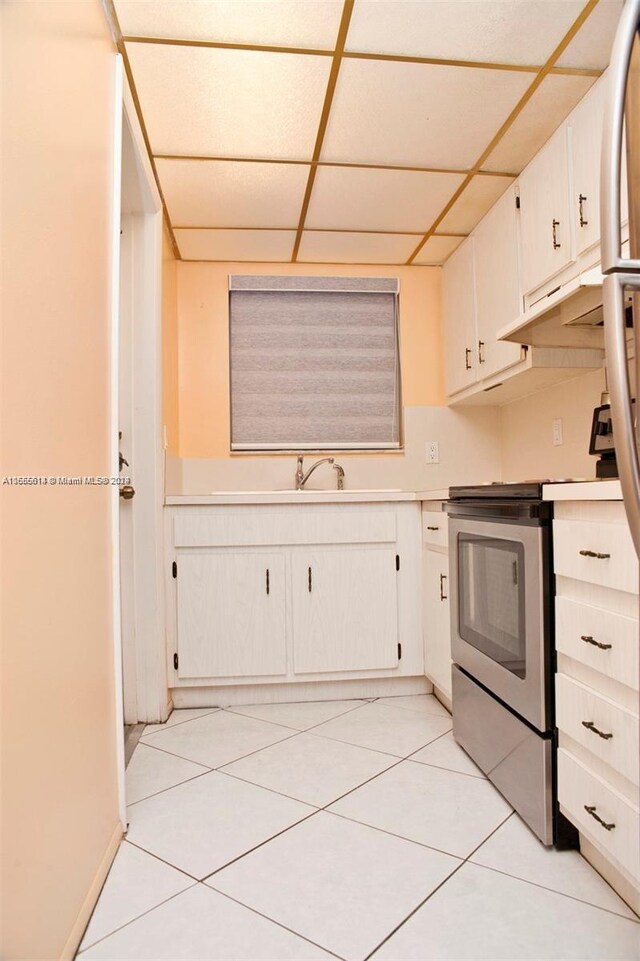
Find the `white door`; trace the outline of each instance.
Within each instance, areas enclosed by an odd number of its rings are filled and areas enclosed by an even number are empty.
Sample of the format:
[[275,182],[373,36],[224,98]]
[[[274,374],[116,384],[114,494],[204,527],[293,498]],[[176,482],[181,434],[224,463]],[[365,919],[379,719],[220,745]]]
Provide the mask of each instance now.
[[286,605],[285,556],[281,553],[253,553],[224,550],[216,553],[192,552],[181,553],[177,560],[177,630],[178,678],[199,678],[280,675],[286,672]]
[[443,292],[443,308],[445,371],[446,389],[448,395],[453,394],[474,383],[477,378],[476,325],[473,238],[469,238],[461,244],[444,265],[442,272]]
[[571,134],[571,158],[573,178],[572,209],[576,241],[576,250],[579,255],[600,241],[600,174],[605,85],[602,80],[592,87],[571,115],[569,123]]
[[292,580],[294,668],[296,674],[322,672],[357,671],[396,668],[399,662],[396,554],[393,550],[372,548],[352,548],[340,550],[296,552],[292,558]]
[[572,262],[572,233],[569,182],[567,128],[563,125],[553,136],[525,170],[519,180],[520,195],[522,288],[525,294],[532,292]]
[[520,285],[518,247],[518,224],[515,188],[511,185],[477,227],[474,236],[478,353],[478,379],[482,380],[519,362],[521,358],[521,349],[519,344],[498,340],[496,334],[500,329],[516,320],[522,312]]
[[436,686],[451,699],[451,637],[449,599],[449,564],[448,555],[430,550],[424,552],[423,575],[425,666],[425,673]]

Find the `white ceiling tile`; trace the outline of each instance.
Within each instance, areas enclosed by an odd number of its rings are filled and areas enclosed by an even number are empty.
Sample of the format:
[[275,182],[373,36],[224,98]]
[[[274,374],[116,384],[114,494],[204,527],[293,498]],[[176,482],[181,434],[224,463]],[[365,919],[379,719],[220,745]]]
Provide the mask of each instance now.
[[114,1],[123,35],[267,45],[322,48],[334,48],[343,6],[340,0],[233,0],[120,0]]
[[264,261],[290,261],[296,234],[295,230],[290,231],[280,230],[185,230],[177,229],[175,235],[182,258],[186,260]]
[[448,213],[438,226],[437,231],[455,233],[470,233],[484,215],[504,192],[514,180],[508,178],[485,176],[475,176]]
[[413,235],[320,232],[304,230],[297,258],[298,262],[345,263],[376,263],[405,264],[415,246],[419,238]]
[[600,0],[575,37],[557,62],[557,66],[587,68],[603,70],[608,66],[613,41],[616,29],[623,7],[623,0]]
[[573,108],[582,98],[595,81],[592,77],[548,75],[488,158],[482,165],[484,170],[507,171],[519,174],[531,159],[561,124]]
[[158,159],[156,165],[171,222],[176,226],[253,227],[295,228],[298,222],[310,166],[268,163],[245,163],[229,161],[167,160]]
[[447,174],[362,168],[320,167],[317,172],[306,219],[306,228],[323,228],[355,230],[425,231],[465,177],[461,174]]
[[347,50],[354,51],[398,54],[435,58],[482,61],[528,65],[543,65],[584,7],[584,0],[465,0],[356,0],[347,40]]
[[317,133],[331,61],[326,57],[137,43],[128,43],[127,50],[153,153],[260,157],[265,158],[304,159],[311,156]]
[[323,159],[335,161],[354,161],[463,169],[472,166],[531,82],[531,74],[469,68],[380,61],[347,60],[342,63],[323,147]]
[[442,264],[459,245],[465,237],[442,236],[434,235],[427,241],[413,261],[413,264],[420,265],[435,265]]

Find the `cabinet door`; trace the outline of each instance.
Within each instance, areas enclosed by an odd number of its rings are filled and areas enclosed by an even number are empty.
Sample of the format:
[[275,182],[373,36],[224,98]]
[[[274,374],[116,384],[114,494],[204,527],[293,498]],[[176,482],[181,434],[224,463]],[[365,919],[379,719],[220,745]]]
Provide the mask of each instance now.
[[573,260],[572,245],[571,214],[569,198],[568,141],[567,126],[563,125],[528,166],[519,179],[521,211],[521,257],[523,288],[525,294],[534,290],[570,264]]
[[352,549],[304,552],[295,555],[292,560],[292,579],[294,666],[295,673],[355,671],[395,668],[398,664],[398,623],[396,555],[391,549]]
[[445,264],[442,271],[445,372],[447,394],[452,394],[474,383],[477,378],[476,351],[476,313],[474,280],[473,237],[463,242]]
[[424,583],[423,598],[424,602],[423,613],[425,651],[425,672],[435,685],[451,699],[451,655],[449,595],[449,565],[447,555],[428,550],[424,552],[423,575]]
[[576,241],[576,253],[581,254],[598,242],[600,238],[600,170],[605,86],[602,81],[595,84],[572,113],[569,122],[571,133],[571,159],[573,179],[572,211]]
[[215,553],[183,553],[178,557],[177,602],[177,629],[180,678],[278,675],[286,672],[285,556],[277,553],[244,553],[231,550],[225,550]]
[[519,362],[521,358],[521,349],[519,344],[497,340],[496,334],[498,330],[517,319],[522,312],[519,271],[516,196],[514,187],[510,186],[477,227],[474,236],[475,277],[476,281],[478,379],[484,379]]

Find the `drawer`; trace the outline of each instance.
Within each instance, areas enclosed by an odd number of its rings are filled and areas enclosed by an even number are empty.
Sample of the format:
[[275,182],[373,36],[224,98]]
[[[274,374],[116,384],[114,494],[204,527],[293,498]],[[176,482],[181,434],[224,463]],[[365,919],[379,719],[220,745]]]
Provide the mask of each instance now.
[[638,690],[639,684],[639,637],[640,629],[637,619],[558,596],[556,600],[556,647],[558,651],[621,683]]
[[639,784],[639,720],[637,716],[599,695],[590,688],[563,674],[556,674],[556,718],[558,730],[570,737],[635,784]]
[[[558,751],[558,799],[565,813],[576,827],[623,866],[636,878],[640,878],[639,846],[640,842],[640,822],[638,809],[620,795],[611,787],[561,747]],[[600,818],[603,824],[595,818]]]
[[447,547],[448,543],[448,516],[445,512],[439,511],[430,511],[422,510],[422,519],[423,543],[435,546]]
[[639,586],[639,573],[638,562],[628,525],[577,520],[556,520],[553,525],[554,535],[554,570],[556,574],[631,593],[638,594]]

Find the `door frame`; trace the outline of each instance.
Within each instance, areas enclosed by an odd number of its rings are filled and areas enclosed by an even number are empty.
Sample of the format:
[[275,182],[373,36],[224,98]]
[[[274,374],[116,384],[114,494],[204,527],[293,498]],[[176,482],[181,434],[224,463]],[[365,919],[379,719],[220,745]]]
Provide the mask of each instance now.
[[[121,222],[123,160],[123,138],[128,138],[134,154],[142,207],[134,239],[136,268],[133,294],[136,308],[133,330],[133,439],[136,461],[130,465],[136,496],[125,506],[133,511],[133,564],[135,657],[123,657],[121,618],[120,501],[118,485],[110,486],[110,521],[112,549],[112,612],[116,710],[115,717],[117,750],[120,781],[124,781],[123,709],[123,670],[135,671],[135,678],[126,678],[136,689],[137,721],[155,723],[166,720],[170,707],[165,660],[165,617],[163,567],[164,452],[162,414],[162,255],[163,209],[131,92],[126,79],[121,54],[114,54],[115,61],[111,233],[110,435],[109,454],[110,476],[119,477],[120,290]],[[124,786],[120,785],[120,812],[124,822]]]

